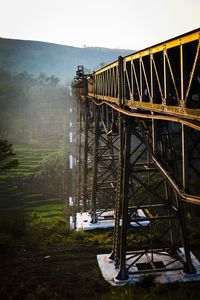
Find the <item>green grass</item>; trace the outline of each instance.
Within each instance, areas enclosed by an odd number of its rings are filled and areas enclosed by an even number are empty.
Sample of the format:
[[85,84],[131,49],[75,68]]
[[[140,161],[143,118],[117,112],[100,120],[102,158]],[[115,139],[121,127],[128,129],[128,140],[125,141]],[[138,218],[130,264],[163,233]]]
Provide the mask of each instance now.
[[[136,286],[113,287],[104,281],[97,264],[96,255],[102,253],[108,253],[112,250],[113,231],[85,232],[81,231],[77,232],[70,231],[67,226],[67,222],[63,217],[64,202],[58,197],[41,193],[24,192],[17,187],[16,181],[33,174],[44,157],[56,150],[48,149],[33,149],[22,146],[15,147],[19,161],[19,168],[0,174],[0,263],[1,267],[0,278],[1,283],[0,292],[0,299],[19,300],[41,300],[45,299],[58,300],[168,300],[199,300],[200,283],[177,283],[165,285],[155,284],[150,278],[145,280]],[[197,226],[195,231],[191,231],[192,239],[199,243],[199,230]]]
[[30,214],[37,212],[45,221],[53,216],[60,216],[64,208],[63,202],[60,198],[50,195],[43,194],[39,193],[29,193],[21,191],[15,184],[14,182],[25,176],[28,176],[33,174],[37,171],[42,159],[46,157],[49,153],[53,153],[57,150],[51,149],[39,149],[18,145],[13,147],[16,153],[16,157],[19,162],[19,166],[13,169],[7,171],[1,172],[0,177],[0,211],[4,211],[19,210],[26,212]]
[[44,148],[40,149],[37,148],[27,147],[19,145],[14,145],[14,150],[16,154],[16,158],[18,159],[19,165],[15,168],[0,174],[0,180],[3,179],[13,178],[21,176],[27,176],[33,174],[38,168],[42,159],[46,157],[49,153],[54,153],[58,150],[54,149],[50,149]]
[[[22,214],[11,213],[5,216],[4,220],[0,219],[0,262],[1,266],[0,279],[1,283],[0,294],[0,299],[21,300],[41,300],[45,299],[58,300],[66,299],[75,300],[185,300],[199,300],[200,282],[188,283],[156,284],[152,278],[147,277],[140,282],[135,286],[112,287],[103,279],[97,264],[96,257],[97,253],[109,253],[111,250],[111,241],[112,232],[74,232],[67,229],[66,222],[61,219],[57,218],[45,223],[36,218],[30,219],[24,218]],[[106,242],[108,238],[110,241]]]
[[64,208],[64,206],[63,201],[59,198],[55,198],[55,196],[40,194],[29,194],[19,191],[18,189],[11,186],[12,183],[8,182],[3,185],[0,186],[0,211],[15,210],[20,210],[25,211],[31,213],[29,214],[36,212],[42,216],[46,216],[45,217],[53,215],[55,216],[61,214]]

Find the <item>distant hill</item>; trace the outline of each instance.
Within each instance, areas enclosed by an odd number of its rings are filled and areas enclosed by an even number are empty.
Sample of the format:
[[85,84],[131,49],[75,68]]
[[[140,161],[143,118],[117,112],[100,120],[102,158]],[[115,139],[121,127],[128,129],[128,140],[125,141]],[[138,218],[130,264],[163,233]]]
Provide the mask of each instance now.
[[51,43],[33,41],[29,41],[10,39],[0,38],[0,66],[10,71],[19,72],[25,71],[37,75],[41,72],[43,72],[49,75],[54,75],[60,78],[64,82],[70,83],[76,71],[77,65],[85,65],[83,66],[91,71],[93,71],[100,68],[100,64],[103,63],[107,64],[117,59],[119,55],[125,56],[135,51],[129,50],[113,49],[97,47],[90,47],[80,48],[55,44]]

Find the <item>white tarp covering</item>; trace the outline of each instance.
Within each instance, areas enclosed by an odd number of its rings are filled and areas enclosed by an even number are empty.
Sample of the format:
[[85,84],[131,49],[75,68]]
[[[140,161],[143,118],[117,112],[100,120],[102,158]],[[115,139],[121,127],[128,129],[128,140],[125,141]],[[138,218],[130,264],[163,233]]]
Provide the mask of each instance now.
[[[101,214],[97,210],[97,216],[99,213],[98,222],[96,223],[91,223],[92,217],[91,219],[91,214],[88,212],[77,213],[76,216],[75,220],[76,224],[76,229],[79,230],[86,230],[84,231],[91,230],[109,228],[113,228],[115,224],[114,215],[114,211],[106,211]],[[146,220],[148,221],[135,222],[131,222],[131,226],[135,227],[142,226],[148,226],[150,221]],[[137,212],[139,217],[144,218],[145,218],[145,215],[142,209],[139,209]],[[71,228],[74,228],[74,225],[70,225]],[[122,222],[120,220],[120,226]],[[72,217],[71,219],[73,221],[74,221]]]

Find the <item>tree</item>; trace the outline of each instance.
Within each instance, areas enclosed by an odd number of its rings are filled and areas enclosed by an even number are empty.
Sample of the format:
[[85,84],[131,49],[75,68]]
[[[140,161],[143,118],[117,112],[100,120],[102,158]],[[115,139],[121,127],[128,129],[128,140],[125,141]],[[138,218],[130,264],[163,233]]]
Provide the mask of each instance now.
[[3,170],[12,168],[18,166],[18,160],[14,158],[15,154],[13,151],[12,146],[7,140],[0,139],[0,171]]

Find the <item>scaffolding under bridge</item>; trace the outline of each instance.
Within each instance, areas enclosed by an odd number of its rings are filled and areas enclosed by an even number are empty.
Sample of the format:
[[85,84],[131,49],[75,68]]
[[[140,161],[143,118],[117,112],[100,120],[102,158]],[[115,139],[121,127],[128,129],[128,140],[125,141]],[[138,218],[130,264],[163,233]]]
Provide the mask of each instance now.
[[[198,267],[190,251],[187,228],[186,215],[186,207],[190,204],[194,206],[200,204],[200,57],[200,29],[194,31],[132,54],[126,57],[120,57],[115,61],[92,74],[84,74],[83,66],[79,66],[73,85],[73,92],[76,97],[77,109],[77,122],[78,126],[77,139],[79,149],[77,158],[78,180],[77,205],[79,212],[86,212],[90,216],[89,223],[94,226],[102,221],[112,223],[114,227],[113,240],[113,250],[107,257],[108,261],[112,263],[115,269],[115,281],[123,281],[140,274],[179,271],[185,274],[194,274],[199,272]],[[133,241],[140,237],[140,247]]]

